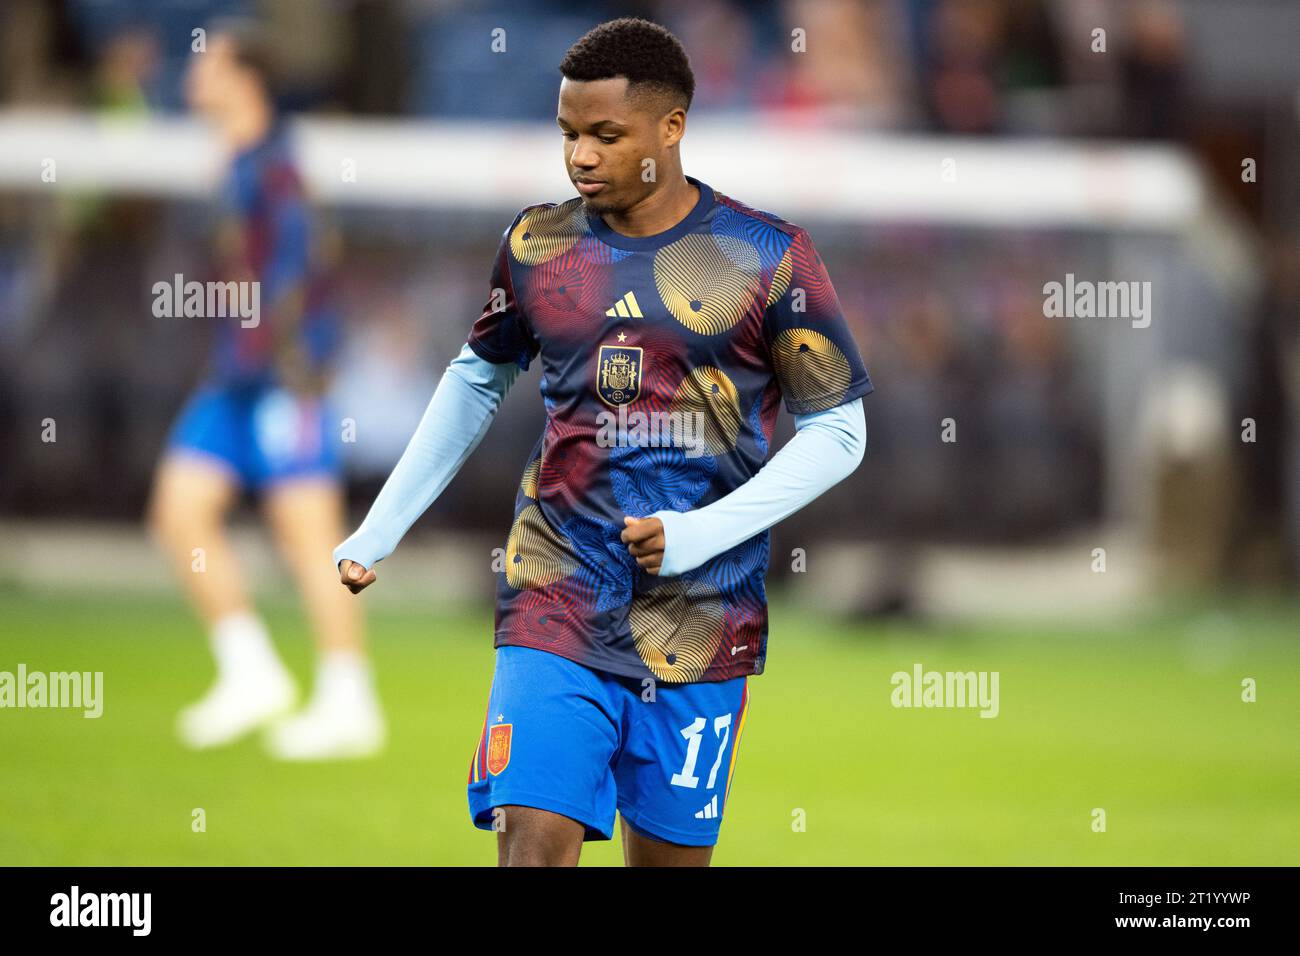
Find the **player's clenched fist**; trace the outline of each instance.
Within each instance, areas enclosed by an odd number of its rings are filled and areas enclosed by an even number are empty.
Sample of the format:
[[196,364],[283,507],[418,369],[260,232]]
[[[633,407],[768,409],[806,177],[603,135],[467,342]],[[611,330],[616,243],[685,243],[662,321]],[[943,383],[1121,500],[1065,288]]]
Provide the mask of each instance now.
[[636,559],[639,566],[650,574],[659,574],[664,557],[665,539],[662,522],[656,518],[635,518],[625,516],[625,528],[621,534],[621,540],[629,545],[629,551]]
[[374,569],[367,570],[360,564],[344,558],[339,564],[341,583],[347,587],[355,595],[378,579]]

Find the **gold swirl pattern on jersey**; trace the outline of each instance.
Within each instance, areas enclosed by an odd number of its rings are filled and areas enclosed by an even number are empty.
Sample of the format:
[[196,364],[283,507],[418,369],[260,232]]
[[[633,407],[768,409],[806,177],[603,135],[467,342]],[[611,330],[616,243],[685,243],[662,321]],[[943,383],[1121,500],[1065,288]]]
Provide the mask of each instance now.
[[783,391],[796,413],[804,414],[829,409],[841,402],[852,381],[852,371],[843,353],[830,339],[818,332],[805,328],[795,328],[782,331],[776,336],[771,349],[774,363]]
[[666,682],[691,682],[702,676],[717,652],[724,629],[724,609],[721,594],[711,586],[697,582],[674,579],[634,596],[629,612],[629,623],[637,652],[649,670],[658,678]]
[[548,523],[537,505],[530,504],[521,510],[511,528],[506,549],[506,578],[511,587],[522,590],[544,587],[572,574],[578,566],[566,542]]
[[535,266],[546,262],[572,249],[588,230],[586,219],[579,199],[556,206],[536,209],[525,214],[511,232],[509,239],[511,253],[522,265]]
[[677,388],[670,405],[670,411],[691,415],[700,425],[695,437],[703,442],[710,455],[716,456],[728,453],[735,448],[742,421],[738,390],[730,378],[718,368],[710,366],[698,366],[692,370]]
[[717,335],[733,328],[751,308],[761,293],[759,252],[752,244],[732,236],[691,233],[657,251],[654,258],[654,279],[660,298],[671,314],[685,327],[702,335]]

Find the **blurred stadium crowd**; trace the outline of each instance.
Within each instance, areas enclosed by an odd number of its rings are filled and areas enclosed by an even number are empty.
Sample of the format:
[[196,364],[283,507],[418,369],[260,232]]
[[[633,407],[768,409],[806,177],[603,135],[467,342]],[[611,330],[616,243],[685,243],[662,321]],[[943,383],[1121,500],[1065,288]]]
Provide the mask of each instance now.
[[[790,111],[803,124],[828,123],[866,129],[929,129],[949,132],[1177,136],[1188,131],[1187,27],[1177,6],[1167,0],[1052,2],[1041,0],[685,0],[482,0],[287,0],[259,3],[248,0],[11,0],[6,31],[4,90],[8,100],[47,104],[92,102],[109,109],[181,110],[180,77],[190,50],[191,29],[215,16],[257,12],[294,39],[283,56],[284,99],[289,108],[339,110],[351,113],[534,120],[553,109],[556,61],[569,44],[593,23],[627,14],[647,16],[672,28],[690,51],[699,86],[693,108],[699,111]],[[481,39],[505,23],[517,53],[503,72]],[[1102,22],[1117,32],[1115,56],[1094,56],[1090,30]],[[790,57],[793,29],[815,38],[817,56]]]
[[[1250,415],[1262,423],[1259,443],[1232,457],[1231,478],[1208,507],[1220,515],[1213,575],[1283,577],[1300,553],[1300,210],[1296,4],[1153,0],[731,0],[440,2],[377,0],[7,0],[0,18],[0,102],[6,107],[168,114],[182,110],[179,82],[195,27],[220,14],[257,13],[285,37],[281,93],[288,109],[333,115],[546,122],[553,114],[558,62],[567,46],[597,21],[627,14],[650,16],[676,32],[690,53],[699,84],[691,121],[735,117],[784,128],[959,134],[1004,142],[1031,136],[1174,142],[1192,151],[1252,238],[1260,289],[1246,301],[1204,303],[1211,333],[1176,346],[1215,366],[1233,424]],[[1042,282],[1069,272],[1104,276],[1118,258],[1113,238],[1098,231],[802,222],[814,232],[879,391],[868,402],[868,466],[796,519],[794,531],[907,540],[1025,541],[1103,520],[1105,438],[1100,420],[1107,376],[1074,328],[1043,319]],[[206,342],[194,327],[152,318],[148,291],[157,279],[200,270],[211,241],[203,203],[86,195],[53,199],[0,193],[0,427],[5,455],[0,513],[126,518],[139,514],[156,454],[180,399],[201,368]],[[490,257],[511,209],[490,222],[441,213],[334,209],[340,294],[352,334],[337,388],[366,398],[373,424],[350,462],[359,503],[382,482],[481,305]],[[485,444],[437,507],[447,522],[504,529],[516,474],[543,414],[532,394],[510,400]],[[1165,238],[1134,237],[1141,259],[1166,272],[1211,272]],[[89,436],[50,453],[23,438],[47,415],[66,433]],[[953,447],[937,442],[940,420],[961,413],[963,434]],[[484,39],[507,24],[508,70]],[[1201,38],[1249,35],[1249,56]],[[802,29],[818,56],[791,56],[792,31]],[[1242,182],[1242,157],[1258,159],[1259,181]],[[1094,28],[1106,28],[1109,55],[1096,56]],[[520,157],[520,162],[560,163],[555,155]]]

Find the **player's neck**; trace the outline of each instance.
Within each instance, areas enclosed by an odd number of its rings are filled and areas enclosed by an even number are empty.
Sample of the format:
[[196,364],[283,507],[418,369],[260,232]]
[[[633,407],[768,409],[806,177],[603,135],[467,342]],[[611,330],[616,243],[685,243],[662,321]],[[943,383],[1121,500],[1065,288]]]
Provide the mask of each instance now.
[[263,141],[269,133],[274,123],[274,114],[267,104],[256,103],[225,115],[221,121],[221,136],[234,153],[239,153],[245,151]]
[[633,238],[655,235],[670,230],[689,215],[699,200],[700,190],[679,173],[632,208],[620,213],[604,213],[602,218],[609,227],[622,235]]

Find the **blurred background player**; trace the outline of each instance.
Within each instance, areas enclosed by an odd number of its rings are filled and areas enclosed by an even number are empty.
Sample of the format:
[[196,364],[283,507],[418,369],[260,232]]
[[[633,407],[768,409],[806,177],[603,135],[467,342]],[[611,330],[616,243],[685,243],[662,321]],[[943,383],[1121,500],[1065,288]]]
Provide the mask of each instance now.
[[149,511],[151,530],[171,559],[208,630],[218,675],[207,695],[181,713],[177,730],[187,746],[202,748],[224,745],[279,718],[293,707],[298,693],[251,601],[223,523],[243,488],[257,493],[280,552],[295,578],[317,640],[318,668],[314,692],[303,713],[270,726],[265,743],[274,755],[291,760],[368,755],[383,746],[385,728],[364,649],[361,610],[337,585],[320,558],[342,537],[344,500],[331,415],[324,395],[328,366],[338,339],[337,320],[326,301],[313,247],[316,236],[285,130],[276,111],[271,57],[265,33],[249,22],[216,23],[193,55],[184,81],[188,106],[212,122],[231,158],[222,183],[215,275],[202,278],[259,285],[260,315],[206,316],[218,325],[215,351],[206,380],[181,411],[156,474]]

